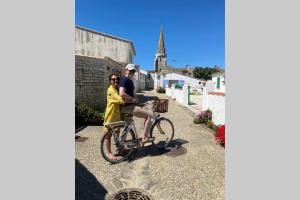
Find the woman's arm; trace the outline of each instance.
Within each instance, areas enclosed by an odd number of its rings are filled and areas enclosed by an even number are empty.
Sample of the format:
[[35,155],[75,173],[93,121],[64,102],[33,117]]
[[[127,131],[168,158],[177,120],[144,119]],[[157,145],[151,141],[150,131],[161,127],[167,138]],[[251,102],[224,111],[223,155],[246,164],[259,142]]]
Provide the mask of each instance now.
[[108,93],[109,101],[112,103],[119,104],[123,104],[121,105],[125,104],[125,102],[121,96],[117,93],[117,91],[110,90]]

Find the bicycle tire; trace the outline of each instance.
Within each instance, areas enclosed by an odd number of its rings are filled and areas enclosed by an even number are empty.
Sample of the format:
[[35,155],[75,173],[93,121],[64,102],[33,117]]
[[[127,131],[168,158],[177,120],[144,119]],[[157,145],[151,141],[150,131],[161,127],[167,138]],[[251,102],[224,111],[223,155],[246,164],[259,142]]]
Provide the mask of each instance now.
[[[134,146],[134,144],[126,146],[129,148],[124,147],[124,145],[122,146],[117,147],[115,143],[114,138],[111,138],[111,149],[123,148],[126,149],[127,153],[121,155],[117,155],[121,159],[113,160],[108,157],[108,152],[106,151],[105,144],[105,139],[107,135],[111,134],[112,130],[109,130],[101,139],[100,147],[102,156],[106,161],[112,163],[112,164],[116,164],[124,161],[128,159],[128,158],[131,154],[133,152]],[[130,136],[129,142],[133,140],[135,140],[135,135],[133,131],[133,130],[130,129],[126,134],[126,136],[125,141],[127,137]],[[124,142],[126,143],[125,145],[129,143]],[[114,155],[116,156],[116,154]]]
[[[151,143],[154,145],[158,148],[160,148],[160,149],[168,147],[169,143],[173,140],[174,134],[174,127],[173,123],[169,119],[162,117],[158,119],[157,119],[150,129],[150,137],[154,137],[155,138],[153,142]],[[166,129],[166,127],[161,127],[162,123],[163,122],[169,125],[169,127],[167,127],[170,130],[165,131]],[[164,134],[165,135],[166,139],[161,140]]]

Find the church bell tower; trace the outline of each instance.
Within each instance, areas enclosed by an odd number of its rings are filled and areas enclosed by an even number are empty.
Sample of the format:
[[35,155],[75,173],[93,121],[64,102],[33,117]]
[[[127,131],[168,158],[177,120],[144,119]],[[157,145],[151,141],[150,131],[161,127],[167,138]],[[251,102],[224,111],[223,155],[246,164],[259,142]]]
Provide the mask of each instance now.
[[165,69],[167,65],[166,60],[167,55],[166,54],[166,50],[164,44],[164,39],[163,28],[161,27],[159,38],[158,46],[157,51],[155,55],[155,62],[154,60],[155,71],[159,71]]

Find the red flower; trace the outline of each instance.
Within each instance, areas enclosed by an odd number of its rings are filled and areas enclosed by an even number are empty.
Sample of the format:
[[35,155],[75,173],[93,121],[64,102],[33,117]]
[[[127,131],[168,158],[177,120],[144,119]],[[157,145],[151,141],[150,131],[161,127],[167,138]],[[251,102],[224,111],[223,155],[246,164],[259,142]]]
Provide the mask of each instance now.
[[221,125],[223,126],[218,127],[217,132],[216,130],[215,140],[218,141],[225,147],[225,125]]

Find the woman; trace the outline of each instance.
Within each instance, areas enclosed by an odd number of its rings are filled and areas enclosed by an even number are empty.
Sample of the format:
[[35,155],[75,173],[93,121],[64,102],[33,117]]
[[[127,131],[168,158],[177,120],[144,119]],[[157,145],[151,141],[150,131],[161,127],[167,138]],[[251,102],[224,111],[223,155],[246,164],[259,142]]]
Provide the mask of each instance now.
[[[111,74],[109,77],[110,85],[107,90],[107,102],[104,119],[104,125],[111,122],[121,121],[120,120],[120,104],[123,105],[126,103],[118,93],[118,89],[119,77],[115,74]],[[114,160],[117,158],[112,154],[111,149],[111,135],[107,135],[106,139],[106,148],[109,154],[110,159]],[[108,133],[108,127],[104,126],[104,133]]]

